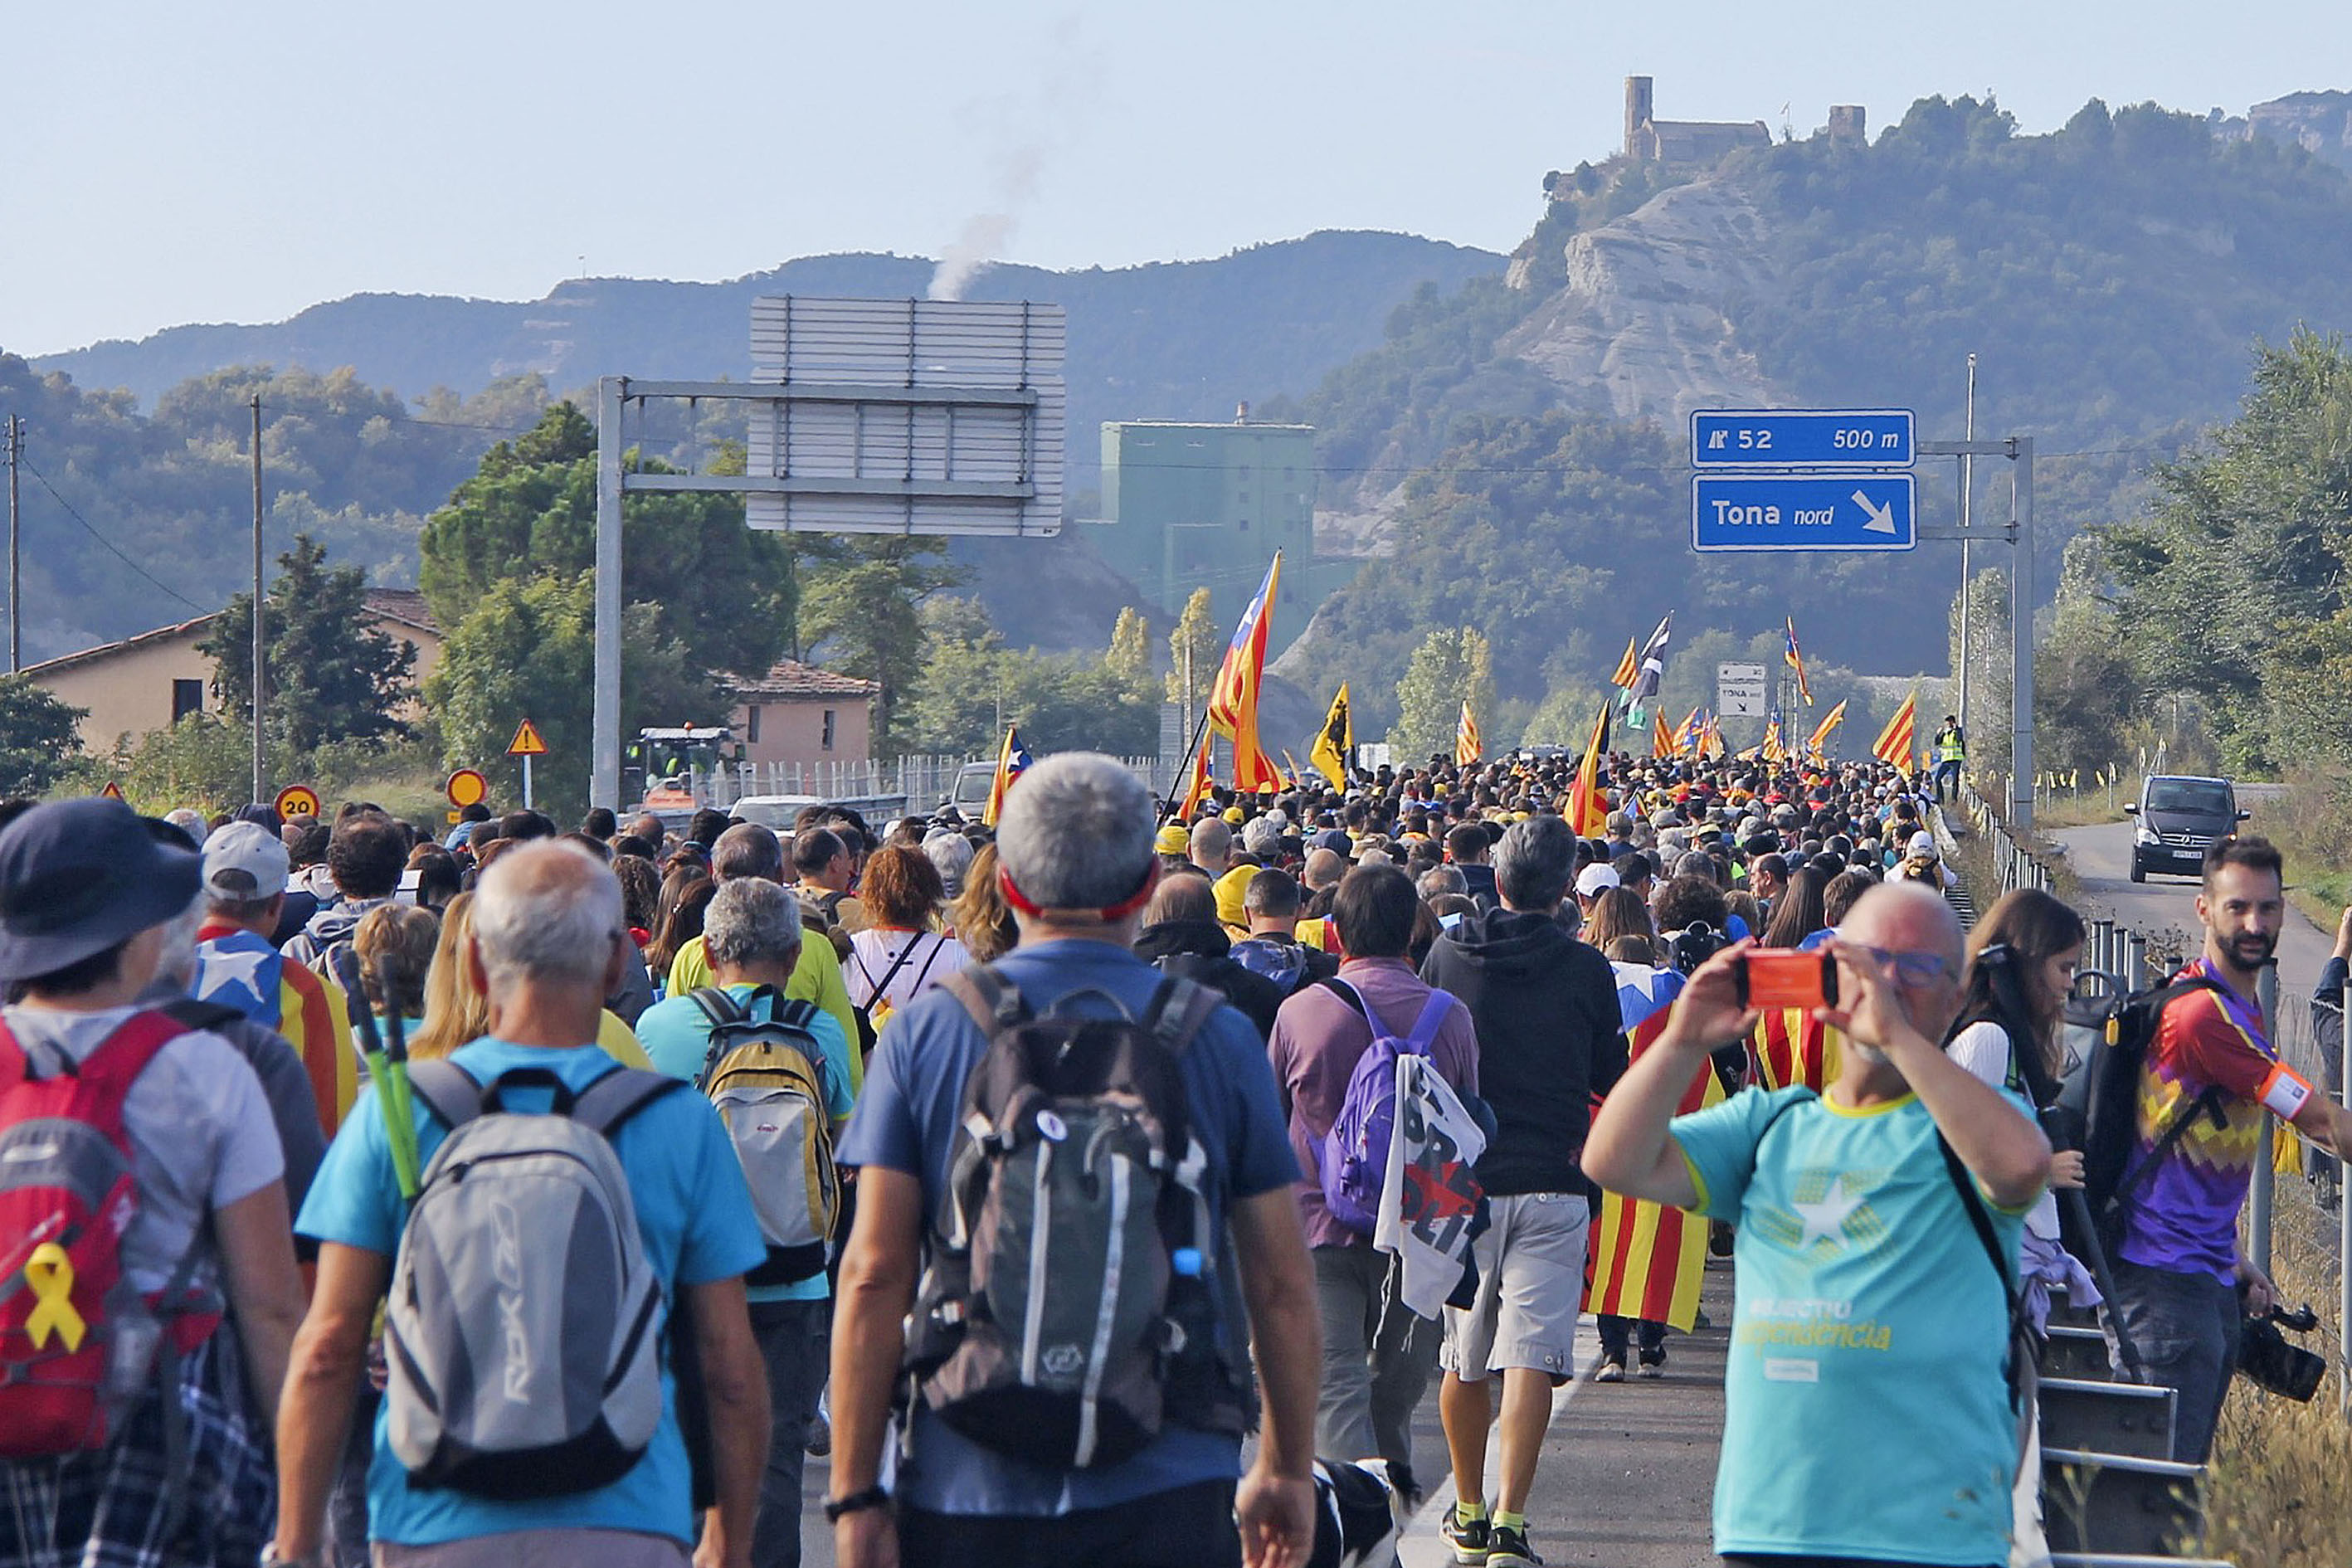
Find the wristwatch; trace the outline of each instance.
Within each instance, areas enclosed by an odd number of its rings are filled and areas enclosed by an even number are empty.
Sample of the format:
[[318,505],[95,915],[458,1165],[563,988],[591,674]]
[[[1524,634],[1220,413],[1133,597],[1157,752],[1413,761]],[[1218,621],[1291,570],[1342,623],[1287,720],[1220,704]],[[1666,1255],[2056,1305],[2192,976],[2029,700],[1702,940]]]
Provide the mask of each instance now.
[[833,1523],[850,1514],[886,1506],[890,1500],[888,1491],[878,1483],[837,1499],[828,1499],[824,1505],[824,1512],[828,1522]]

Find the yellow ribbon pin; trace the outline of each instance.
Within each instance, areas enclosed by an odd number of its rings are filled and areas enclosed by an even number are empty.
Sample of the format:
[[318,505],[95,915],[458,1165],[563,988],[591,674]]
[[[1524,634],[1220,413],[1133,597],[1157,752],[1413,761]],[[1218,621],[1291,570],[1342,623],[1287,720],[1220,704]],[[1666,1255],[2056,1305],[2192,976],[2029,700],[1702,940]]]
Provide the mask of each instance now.
[[26,1320],[26,1331],[34,1348],[43,1348],[53,1331],[63,1339],[68,1352],[78,1351],[87,1331],[86,1323],[70,1301],[75,1272],[66,1250],[56,1243],[45,1243],[33,1251],[21,1270],[37,1305]]

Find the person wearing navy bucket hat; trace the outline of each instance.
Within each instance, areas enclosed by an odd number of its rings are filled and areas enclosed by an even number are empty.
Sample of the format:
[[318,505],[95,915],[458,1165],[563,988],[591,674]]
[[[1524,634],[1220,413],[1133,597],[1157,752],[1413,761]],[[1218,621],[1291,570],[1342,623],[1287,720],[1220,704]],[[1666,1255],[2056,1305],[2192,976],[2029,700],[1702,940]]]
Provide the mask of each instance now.
[[283,1184],[281,1147],[258,1079],[234,1045],[136,1004],[156,973],[168,930],[199,896],[199,857],[182,833],[110,798],[40,805],[0,829],[0,978],[12,1000],[0,1013],[0,1568],[71,1561],[136,1561],[161,1568],[257,1562],[276,1508],[267,1436],[303,1305]]

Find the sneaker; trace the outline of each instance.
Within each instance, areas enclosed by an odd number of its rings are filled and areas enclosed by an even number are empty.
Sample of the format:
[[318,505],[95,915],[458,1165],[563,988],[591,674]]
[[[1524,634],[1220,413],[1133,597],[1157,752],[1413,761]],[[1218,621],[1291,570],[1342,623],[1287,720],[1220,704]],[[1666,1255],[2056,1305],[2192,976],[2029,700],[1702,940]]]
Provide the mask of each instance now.
[[1452,1547],[1454,1563],[1475,1568],[1490,1562],[1490,1521],[1484,1518],[1473,1521],[1462,1519],[1457,1505],[1450,1505],[1440,1523],[1440,1536]]
[[809,1456],[822,1458],[829,1455],[832,1450],[832,1435],[829,1421],[824,1415],[820,1415],[812,1418],[805,1434],[804,1449]]
[[1486,1568],[1541,1568],[1543,1561],[1532,1549],[1524,1530],[1496,1526],[1489,1532],[1490,1546],[1484,1559]]
[[1598,1383],[1617,1383],[1624,1380],[1626,1370],[1626,1363],[1621,1354],[1605,1357],[1595,1371],[1592,1380]]
[[1662,1377],[1665,1358],[1664,1351],[1660,1351],[1654,1355],[1644,1353],[1639,1357],[1638,1372],[1640,1377],[1649,1380],[1655,1380]]

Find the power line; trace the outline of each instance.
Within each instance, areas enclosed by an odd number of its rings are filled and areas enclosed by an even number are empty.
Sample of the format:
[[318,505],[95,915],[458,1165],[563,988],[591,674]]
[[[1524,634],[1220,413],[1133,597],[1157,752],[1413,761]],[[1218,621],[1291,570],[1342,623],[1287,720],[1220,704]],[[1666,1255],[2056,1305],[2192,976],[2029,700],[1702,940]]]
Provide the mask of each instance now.
[[35,478],[66,512],[94,539],[142,577],[172,598],[200,613],[207,613],[205,607],[187,598],[149,572],[92,525],[62,496],[40,470],[29,462],[20,458],[21,467]]

